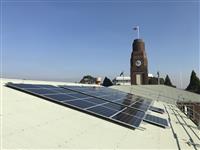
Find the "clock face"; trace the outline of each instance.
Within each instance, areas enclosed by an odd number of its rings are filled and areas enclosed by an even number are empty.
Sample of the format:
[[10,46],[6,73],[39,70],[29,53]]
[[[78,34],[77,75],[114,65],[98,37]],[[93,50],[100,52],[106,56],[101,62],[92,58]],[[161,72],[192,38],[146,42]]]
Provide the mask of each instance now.
[[137,67],[141,66],[142,63],[141,60],[137,60],[135,64]]

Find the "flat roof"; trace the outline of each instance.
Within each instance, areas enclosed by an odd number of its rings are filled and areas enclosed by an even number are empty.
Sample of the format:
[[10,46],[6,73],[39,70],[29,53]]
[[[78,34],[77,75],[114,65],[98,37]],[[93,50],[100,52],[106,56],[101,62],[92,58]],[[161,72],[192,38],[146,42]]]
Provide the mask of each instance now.
[[[70,108],[62,106],[34,96],[4,86],[7,82],[20,83],[42,84],[59,85],[78,85],[74,83],[43,81],[17,80],[11,79],[1,79],[1,88],[2,92],[1,95],[2,99],[1,102],[2,106],[1,109],[1,125],[2,133],[1,131],[2,147],[4,149],[27,149],[29,148],[34,149],[38,148],[40,149],[75,148],[88,148],[101,149],[99,148],[108,149],[179,149],[195,149],[195,147],[188,143],[191,143],[190,138],[195,144],[200,144],[200,130],[198,130],[196,125],[181,112],[175,105],[161,101],[154,101],[153,106],[156,106],[165,109],[167,113],[163,114],[159,114],[154,112],[147,112],[153,114],[154,114],[163,118],[170,119],[170,128],[163,128],[144,122],[139,126],[143,129],[137,129],[133,130],[104,120]],[[121,86],[117,86],[117,89],[125,91],[125,87]],[[126,92],[131,92],[130,88],[127,87],[128,91]],[[142,96],[146,98],[146,95]],[[196,149],[198,149],[197,145]]]
[[196,102],[200,103],[200,95],[198,94],[183,90],[175,88],[169,86],[161,85],[122,85],[120,86],[112,86],[112,88],[120,90],[126,92],[132,93],[136,95],[142,96],[148,98],[158,101],[160,101],[171,104],[176,104],[177,101],[184,102]]

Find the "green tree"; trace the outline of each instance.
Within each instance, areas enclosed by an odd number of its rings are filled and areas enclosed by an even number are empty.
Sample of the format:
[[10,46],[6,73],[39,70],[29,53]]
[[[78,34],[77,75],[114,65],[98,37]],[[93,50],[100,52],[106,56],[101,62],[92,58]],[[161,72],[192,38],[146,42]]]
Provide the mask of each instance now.
[[200,81],[198,77],[197,78],[195,71],[194,73],[194,69],[191,74],[190,81],[189,85],[187,86],[186,90],[193,92],[198,93],[200,94]]
[[[156,77],[149,77],[149,84],[158,84],[158,78]],[[160,80],[160,84],[164,84],[164,79],[163,78],[159,78]]]
[[92,75],[88,75],[84,76],[81,80],[80,83],[89,84],[95,84],[96,78],[91,76]]
[[113,84],[111,80],[109,78],[105,77],[103,82],[103,86],[108,87],[108,86],[112,86]]
[[168,75],[167,75],[164,82],[164,85],[170,86],[174,87],[172,84],[170,79]]

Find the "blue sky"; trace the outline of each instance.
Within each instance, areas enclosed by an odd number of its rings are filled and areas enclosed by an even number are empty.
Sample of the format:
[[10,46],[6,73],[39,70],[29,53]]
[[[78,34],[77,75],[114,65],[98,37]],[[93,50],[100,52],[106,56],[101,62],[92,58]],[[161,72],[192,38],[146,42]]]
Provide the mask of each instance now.
[[158,69],[163,77],[168,73],[174,84],[180,86],[180,76],[182,76],[182,84],[184,88],[189,82],[190,73],[194,69],[199,76],[199,2],[170,2],[162,1],[158,2],[154,1],[149,2],[123,1],[47,1],[40,2],[38,1],[22,1],[14,0],[12,1],[2,1],[2,51],[3,73],[3,77],[50,80],[71,81],[79,81],[83,76],[88,74],[102,77],[107,76],[112,79],[120,74],[122,70],[129,76],[130,64],[131,46],[134,38],[136,38],[136,33],[131,29],[136,25],[140,25],[140,36],[144,39],[149,63],[149,72],[155,75]]

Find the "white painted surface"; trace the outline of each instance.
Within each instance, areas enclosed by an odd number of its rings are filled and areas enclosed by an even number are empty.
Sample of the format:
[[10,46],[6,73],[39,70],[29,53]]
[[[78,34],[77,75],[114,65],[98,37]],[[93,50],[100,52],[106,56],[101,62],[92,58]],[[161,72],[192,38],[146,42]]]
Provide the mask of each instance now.
[[[89,149],[91,148],[96,149],[177,149],[177,144],[172,132],[172,128],[165,129],[144,122],[140,125],[145,130],[132,130],[121,126],[95,117],[63,106],[58,105],[37,97],[12,89],[5,87],[4,84],[10,81],[15,82],[23,82],[20,80],[3,79],[1,83],[2,96],[1,103],[2,104],[1,111],[2,112],[0,116],[2,121],[1,128],[2,129],[1,136],[3,149],[50,149],[67,148],[71,149],[73,148],[80,149],[84,148]],[[170,116],[174,131],[177,134],[180,145],[182,149],[195,149],[187,144],[186,143],[189,138],[187,134],[179,123],[177,123],[177,119],[167,104],[159,101],[155,101],[154,106],[163,108],[166,106]],[[188,126],[185,126],[189,134],[195,142],[200,144],[199,140],[195,134],[200,135],[200,131],[194,128],[194,134]],[[26,83],[41,84],[62,85],[67,83],[56,82],[36,81],[23,81]],[[187,124],[195,127],[195,125],[180,112]],[[168,114],[162,114],[162,118],[168,118]],[[160,116],[156,113],[150,112],[149,113]],[[67,84],[74,85],[71,82]],[[179,110],[175,107],[174,109]],[[180,117],[181,122],[183,122]]]
[[119,76],[115,78],[115,80],[114,84],[117,85],[131,85],[131,83],[130,79],[131,81],[130,76]]
[[136,74],[136,85],[141,85],[141,74]]

